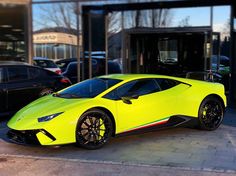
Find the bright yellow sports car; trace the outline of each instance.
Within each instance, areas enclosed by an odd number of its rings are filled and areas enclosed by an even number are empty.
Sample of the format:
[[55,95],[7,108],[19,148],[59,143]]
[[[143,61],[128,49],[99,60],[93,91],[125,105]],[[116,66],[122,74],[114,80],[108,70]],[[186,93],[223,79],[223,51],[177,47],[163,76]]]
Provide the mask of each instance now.
[[116,135],[139,130],[149,127],[161,128],[186,124],[194,123],[204,130],[216,130],[222,122],[226,105],[226,98],[224,92],[224,85],[217,83],[212,83],[188,79],[157,75],[118,74],[98,77],[84,81],[56,93],[41,98],[31,103],[19,111],[14,116],[8,123],[9,130],[8,135],[10,139],[19,142],[36,142],[42,145],[54,145],[70,143],[76,143],[85,148],[90,149],[96,149],[101,147],[108,142],[111,137]]

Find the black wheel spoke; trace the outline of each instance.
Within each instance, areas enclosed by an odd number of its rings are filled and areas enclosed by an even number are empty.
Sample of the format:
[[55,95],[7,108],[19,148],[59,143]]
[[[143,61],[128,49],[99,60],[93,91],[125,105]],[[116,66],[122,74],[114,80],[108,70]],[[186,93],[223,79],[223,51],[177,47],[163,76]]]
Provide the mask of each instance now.
[[82,128],[79,130],[83,131],[84,130],[88,130],[88,128]]
[[101,124],[99,124],[98,128],[99,128],[105,124],[103,120]]
[[95,124],[94,123],[92,117],[89,116],[88,118],[91,125]]
[[90,125],[85,121],[82,123],[88,127],[90,127]]
[[96,118],[95,123],[96,127],[97,125],[98,124],[99,124],[101,119],[100,118]]
[[83,137],[85,137],[90,133],[87,132],[81,135],[85,136]]

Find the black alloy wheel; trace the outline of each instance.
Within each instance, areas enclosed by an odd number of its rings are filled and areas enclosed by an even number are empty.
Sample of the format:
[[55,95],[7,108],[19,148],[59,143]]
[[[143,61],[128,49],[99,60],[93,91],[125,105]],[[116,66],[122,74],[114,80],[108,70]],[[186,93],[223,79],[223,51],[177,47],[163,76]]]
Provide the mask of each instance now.
[[79,120],[77,125],[76,136],[76,143],[80,146],[87,149],[98,149],[100,148],[108,142],[111,137],[113,131],[113,127],[112,122],[109,116],[104,112],[98,109],[91,109],[82,115]]
[[218,128],[222,122],[223,121],[224,113],[225,109],[223,104],[218,98],[214,97],[208,97],[204,99],[200,107],[199,112],[199,124],[201,129],[208,130],[214,130]]

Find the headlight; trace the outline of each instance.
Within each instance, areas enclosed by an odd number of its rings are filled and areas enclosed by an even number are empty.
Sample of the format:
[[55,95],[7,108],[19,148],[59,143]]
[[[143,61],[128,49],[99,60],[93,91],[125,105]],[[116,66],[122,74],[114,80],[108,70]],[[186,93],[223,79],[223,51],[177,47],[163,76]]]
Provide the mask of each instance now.
[[64,112],[59,112],[61,113],[58,113],[46,116],[38,118],[38,122],[44,122],[49,121],[54,118],[63,113]]

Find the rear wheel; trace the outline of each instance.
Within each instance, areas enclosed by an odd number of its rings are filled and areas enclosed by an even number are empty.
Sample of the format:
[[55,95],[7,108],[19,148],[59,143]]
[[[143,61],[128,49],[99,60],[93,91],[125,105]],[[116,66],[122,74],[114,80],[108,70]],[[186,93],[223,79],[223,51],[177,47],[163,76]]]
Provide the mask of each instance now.
[[98,109],[92,109],[83,114],[80,118],[77,125],[76,136],[76,141],[78,145],[84,148],[89,149],[96,149],[100,148],[108,142],[112,134],[113,128],[112,122],[109,116],[104,112]]
[[199,115],[199,124],[201,129],[208,130],[214,130],[218,128],[222,122],[223,121],[224,113],[224,106],[223,104],[218,98],[214,97],[208,97],[204,99],[200,107],[198,117]]

